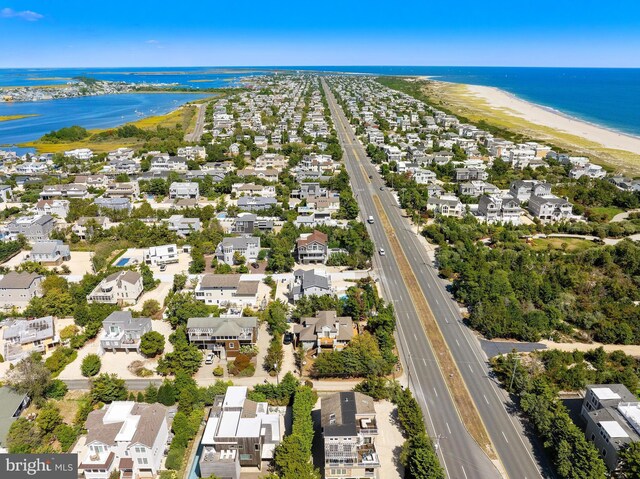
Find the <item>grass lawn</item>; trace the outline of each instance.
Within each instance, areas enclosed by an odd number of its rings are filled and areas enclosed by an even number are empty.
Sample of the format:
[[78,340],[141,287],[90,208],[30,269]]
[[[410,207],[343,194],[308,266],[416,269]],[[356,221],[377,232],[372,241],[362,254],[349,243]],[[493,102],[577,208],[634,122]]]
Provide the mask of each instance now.
[[616,215],[620,213],[622,213],[626,210],[616,207],[595,207],[593,208],[588,208],[593,212],[599,214],[605,214],[607,217],[607,221],[609,221]]
[[548,249],[550,247],[553,249],[559,250],[563,249],[563,244],[566,244],[566,251],[571,252],[580,251],[596,246],[592,241],[578,238],[556,237],[551,237],[549,238],[538,238],[533,240],[531,244],[532,249],[539,251]]

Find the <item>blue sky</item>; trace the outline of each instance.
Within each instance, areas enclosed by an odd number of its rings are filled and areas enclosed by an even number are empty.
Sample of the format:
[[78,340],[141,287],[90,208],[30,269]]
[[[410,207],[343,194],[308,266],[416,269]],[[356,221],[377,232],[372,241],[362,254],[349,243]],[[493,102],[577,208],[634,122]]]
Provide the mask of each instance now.
[[536,0],[482,0],[408,0],[397,2],[327,0],[323,2],[277,1],[272,2],[193,0],[184,2],[113,0],[102,2],[67,0],[44,0],[22,1],[0,0],[0,67],[182,66],[289,65],[451,65],[640,67],[640,1],[636,0]]

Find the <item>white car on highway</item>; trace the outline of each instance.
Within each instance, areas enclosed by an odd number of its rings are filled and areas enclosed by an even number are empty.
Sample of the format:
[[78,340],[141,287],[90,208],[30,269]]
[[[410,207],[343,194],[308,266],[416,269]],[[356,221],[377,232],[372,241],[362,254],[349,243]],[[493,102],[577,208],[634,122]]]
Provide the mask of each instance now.
[[384,249],[382,248],[380,248],[379,251],[379,255],[381,256],[385,256],[385,254],[386,254]]

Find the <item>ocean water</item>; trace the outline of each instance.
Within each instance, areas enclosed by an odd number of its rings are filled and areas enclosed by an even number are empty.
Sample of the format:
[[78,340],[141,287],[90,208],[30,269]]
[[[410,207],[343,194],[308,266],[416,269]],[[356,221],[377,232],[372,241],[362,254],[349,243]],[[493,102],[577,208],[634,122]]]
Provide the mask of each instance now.
[[481,67],[382,67],[297,67],[304,69],[387,75],[419,75],[430,76],[437,80],[497,87],[525,100],[556,110],[562,113],[632,135],[640,136],[640,69],[588,68]]
[[110,128],[148,116],[162,115],[174,110],[184,103],[209,96],[205,94],[163,93],[153,93],[151,94],[122,94],[72,98],[35,102],[0,102],[0,116],[11,115],[34,114],[39,116],[0,122],[0,145],[14,145],[37,139],[50,131],[77,124],[88,129],[101,128]]
[[[238,86],[246,76],[270,74],[274,70],[358,73],[377,75],[421,75],[444,81],[475,84],[500,88],[523,99],[596,124],[628,134],[640,136],[640,69],[491,67],[352,66],[290,66],[256,67],[191,67],[56,69],[0,69],[0,87],[67,83],[71,78],[82,75],[104,80],[133,82],[170,83],[196,88]],[[18,143],[38,138],[50,130],[77,124],[89,128],[111,127],[138,118],[136,110],[146,115],[166,113],[178,103],[190,101],[189,95],[134,94],[59,100],[34,103],[0,103],[0,115],[38,113],[39,117],[0,123],[0,145]]]

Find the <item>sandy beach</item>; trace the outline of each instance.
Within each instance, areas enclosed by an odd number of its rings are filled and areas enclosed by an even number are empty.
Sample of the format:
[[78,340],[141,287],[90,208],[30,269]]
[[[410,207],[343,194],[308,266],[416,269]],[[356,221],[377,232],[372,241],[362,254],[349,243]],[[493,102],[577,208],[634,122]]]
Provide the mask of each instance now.
[[491,107],[505,110],[506,112],[524,119],[530,122],[555,129],[563,132],[582,137],[588,140],[599,144],[608,149],[624,150],[640,155],[640,138],[620,133],[583,121],[578,120],[538,105],[520,99],[515,96],[497,88],[477,85],[464,85],[470,95],[484,101]]

